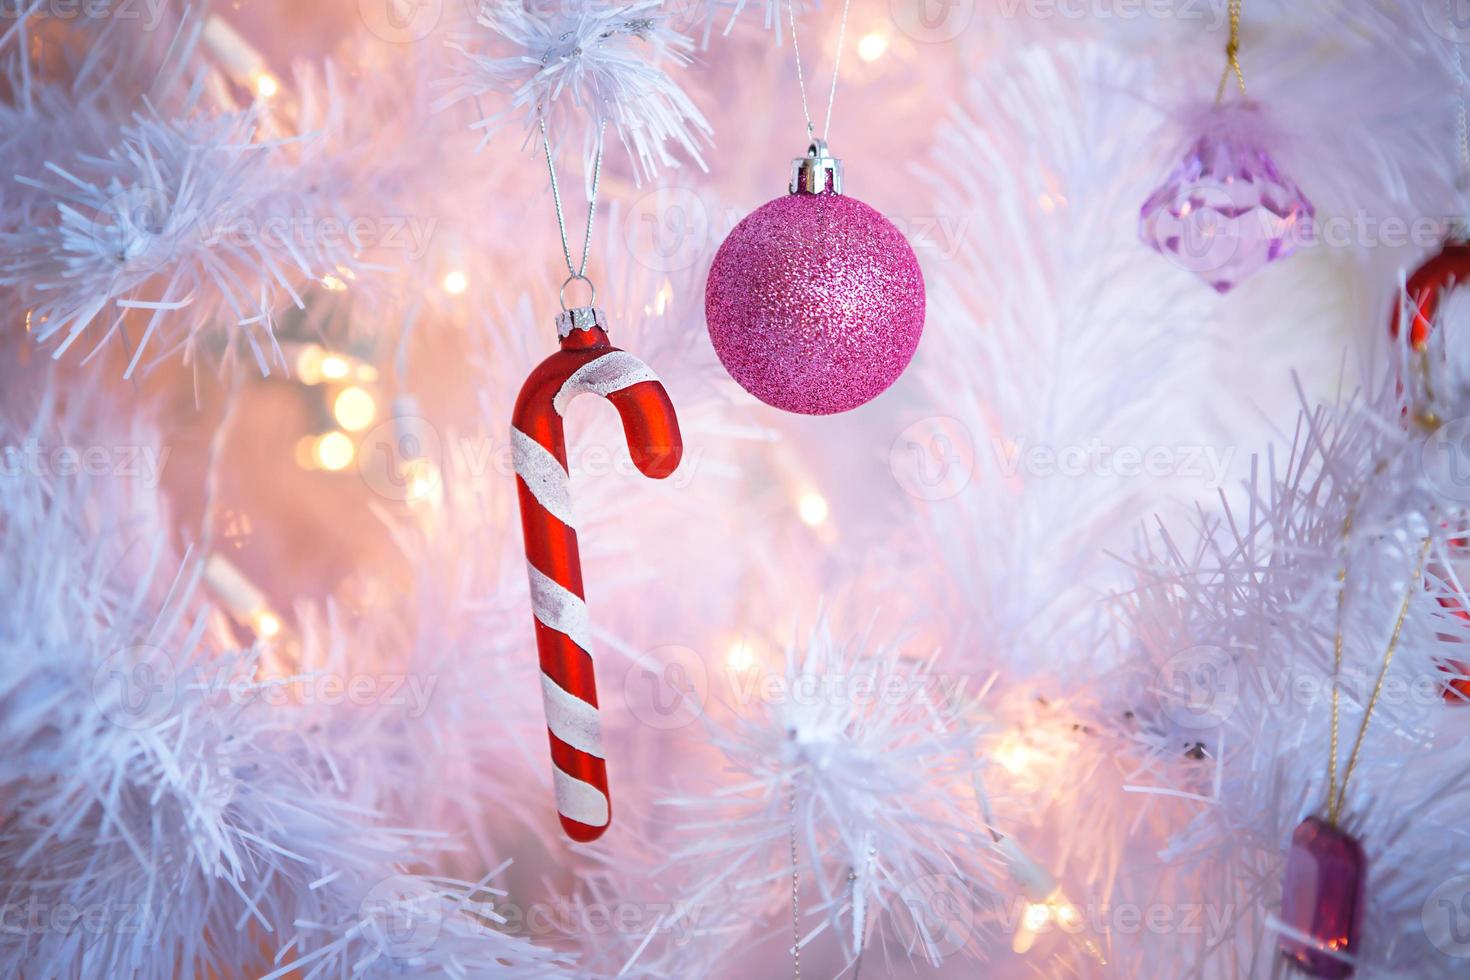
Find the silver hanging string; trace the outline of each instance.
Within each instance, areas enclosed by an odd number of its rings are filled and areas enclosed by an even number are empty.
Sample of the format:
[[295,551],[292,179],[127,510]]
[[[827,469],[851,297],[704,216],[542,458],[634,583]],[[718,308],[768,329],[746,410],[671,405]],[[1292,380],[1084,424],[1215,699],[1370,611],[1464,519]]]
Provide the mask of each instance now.
[[1470,123],[1467,123],[1467,111],[1466,88],[1470,81],[1466,76],[1461,47],[1457,43],[1454,55],[1458,86],[1457,109],[1457,139],[1459,155],[1460,172],[1458,180],[1462,190],[1470,190]]
[[[854,910],[855,920],[855,933],[859,941],[859,946],[854,965],[853,980],[860,980],[863,964],[863,960],[868,948],[866,940],[866,902],[864,906],[864,914],[856,917],[858,883],[862,877],[855,868],[850,868],[848,876],[849,896],[848,894],[849,907]],[[869,874],[876,855],[876,844],[869,844],[863,874]]]
[[594,163],[592,184],[588,201],[588,212],[582,252],[580,262],[574,265],[569,240],[552,151],[549,141],[544,115],[539,118],[540,133],[549,175],[559,234],[565,261],[569,276],[562,284],[559,295],[562,309],[566,310],[565,290],[568,285],[579,280],[587,284],[592,294],[587,306],[595,306],[596,292],[595,287],[585,274],[590,248],[596,212],[605,134],[605,121],[599,128]]
[[800,945],[801,941],[799,919],[799,873],[797,843],[797,830],[795,817],[796,805],[796,779],[793,773],[788,810],[790,822],[790,851],[792,882],[792,907],[794,978],[800,980]]
[[[1470,194],[1470,126],[1467,122],[1467,103],[1466,90],[1470,85],[1470,79],[1466,75],[1461,44],[1453,43],[1453,61],[1455,74],[1456,98],[1455,132],[1458,170],[1454,184],[1462,196],[1458,204],[1459,212],[1450,223],[1449,232],[1452,238],[1470,237],[1470,216],[1463,195]],[[1453,23],[1455,0],[1445,0],[1445,13],[1448,23]]]
[[[839,27],[839,33],[822,140],[826,143],[829,138],[846,29],[851,0],[844,0]],[[797,77],[809,141],[815,137],[815,128],[809,107],[799,47],[794,9],[795,0],[788,0],[788,10]]]

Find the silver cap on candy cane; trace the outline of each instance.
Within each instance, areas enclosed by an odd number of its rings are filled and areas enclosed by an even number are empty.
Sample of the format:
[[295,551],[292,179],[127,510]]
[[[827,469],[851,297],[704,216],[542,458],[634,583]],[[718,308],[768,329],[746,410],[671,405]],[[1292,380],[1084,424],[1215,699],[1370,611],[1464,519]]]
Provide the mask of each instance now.
[[598,327],[607,330],[605,313],[599,308],[589,306],[587,307],[577,307],[562,311],[556,315],[556,325],[559,338],[566,338],[575,331],[586,331]]
[[841,160],[832,156],[824,139],[814,138],[807,149],[806,155],[792,160],[789,193],[822,193],[828,191],[840,194],[843,188],[843,166]]
[[[575,331],[588,331],[598,326],[607,331],[605,313],[596,305],[596,288],[586,276],[574,271],[562,284],[558,294],[561,310],[556,317],[558,338],[565,339]],[[567,307],[567,287],[577,281],[583,282],[590,292],[590,297],[585,305]]]

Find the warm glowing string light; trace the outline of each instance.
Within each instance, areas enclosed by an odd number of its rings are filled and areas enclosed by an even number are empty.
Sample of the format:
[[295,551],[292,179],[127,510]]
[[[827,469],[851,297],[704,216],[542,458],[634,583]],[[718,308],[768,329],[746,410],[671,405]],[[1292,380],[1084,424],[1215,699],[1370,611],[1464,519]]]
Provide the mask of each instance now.
[[801,495],[798,501],[798,513],[802,521],[810,526],[816,527],[824,523],[828,518],[830,510],[827,500],[819,493],[815,491],[809,491]]
[[301,347],[297,354],[295,361],[295,373],[298,381],[306,385],[316,385],[322,382],[321,363],[325,353],[320,346],[313,344],[306,344]]
[[889,42],[887,36],[880,32],[872,32],[865,35],[859,40],[857,49],[860,59],[866,62],[871,62],[876,60],[886,52]]
[[404,465],[404,474],[407,479],[408,496],[410,501],[421,501],[430,499],[440,485],[440,475],[438,469],[428,460],[418,459]]
[[329,354],[322,357],[319,368],[321,377],[328,380],[343,380],[350,374],[350,366],[346,359],[338,355]]
[[1090,730],[1062,706],[1026,698],[1023,721],[986,739],[986,751],[992,761],[1009,776],[1012,789],[1021,792],[1028,792],[1048,785],[1067,769]]
[[200,37],[204,47],[211,53],[221,70],[236,83],[250,88],[263,98],[269,98],[279,92],[279,83],[265,68],[265,60],[260,51],[246,40],[226,19],[216,15],[209,15],[204,21]]
[[1036,937],[1054,919],[1063,929],[1075,929],[1080,919],[1080,914],[1073,905],[1060,898],[1044,904],[1030,904],[1023,919],[1024,927],[1018,930],[1013,938],[1013,951],[1020,954],[1026,953],[1034,944]]
[[328,382],[351,380],[360,383],[372,383],[377,381],[379,376],[377,368],[372,365],[345,354],[327,351],[318,344],[302,344],[294,354],[295,379],[302,384],[312,386]]
[[264,609],[258,611],[253,618],[255,631],[260,638],[270,639],[279,635],[283,627],[282,621],[275,613]]
[[755,652],[749,644],[743,640],[738,640],[731,644],[726,656],[726,665],[731,671],[742,672],[750,669],[756,662]]
[[284,632],[284,622],[270,607],[266,596],[240,569],[222,555],[217,553],[210,556],[205,564],[204,577],[221,607],[239,624],[249,626],[260,640],[273,640]]
[[365,430],[375,419],[377,406],[373,397],[363,388],[356,386],[350,386],[338,393],[333,403],[333,414],[340,426],[351,433]]
[[353,442],[346,434],[334,430],[321,435],[316,441],[313,451],[314,460],[321,469],[334,472],[344,469],[351,464],[355,456],[355,448]]
[[1005,736],[991,753],[993,760],[1010,772],[1017,775],[1025,774],[1038,764],[1044,761],[1044,755],[1038,748],[1027,741],[1022,735],[1012,733]]
[[456,296],[464,294],[468,287],[468,277],[464,271],[454,270],[445,274],[441,283],[443,289],[447,294]]
[[1041,931],[1054,921],[1064,930],[1075,931],[1082,920],[1080,913],[1059,890],[1044,901],[1028,903],[1013,938],[1012,947],[1014,953],[1023,954],[1029,951]]
[[1053,923],[1080,943],[1089,956],[1101,963],[1106,961],[1095,943],[1080,934],[1084,925],[1083,916],[1064,894],[1059,880],[1029,856],[1012,837],[997,835],[996,847],[1006,862],[1009,873],[1020,889],[1027,903],[1018,921],[1012,940],[1013,953],[1024,954],[1033,947],[1039,934]]

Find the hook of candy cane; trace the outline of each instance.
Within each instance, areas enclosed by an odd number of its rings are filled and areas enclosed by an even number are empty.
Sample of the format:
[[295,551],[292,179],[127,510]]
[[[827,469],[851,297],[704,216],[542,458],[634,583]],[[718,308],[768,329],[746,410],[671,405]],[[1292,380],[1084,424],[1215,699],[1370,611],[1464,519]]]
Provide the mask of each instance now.
[[1398,339],[1405,304],[1410,312],[1409,340],[1413,350],[1422,351],[1427,347],[1430,330],[1444,294],[1457,284],[1470,284],[1470,244],[1453,236],[1443,247],[1441,251],[1415,270],[1406,281],[1407,305],[1401,299],[1395,305],[1390,325],[1391,337]]
[[675,410],[661,382],[640,359],[609,344],[603,312],[590,306],[562,312],[557,318],[561,347],[534,369],[522,387],[513,412],[511,440],[519,496],[557,806],[564,832],[577,841],[594,841],[606,831],[611,815],[605,759],[601,738],[588,617],[570,494],[563,420],[569,402],[587,391],[606,397],[619,412],[632,460],[643,475],[662,479],[675,471],[683,452]]

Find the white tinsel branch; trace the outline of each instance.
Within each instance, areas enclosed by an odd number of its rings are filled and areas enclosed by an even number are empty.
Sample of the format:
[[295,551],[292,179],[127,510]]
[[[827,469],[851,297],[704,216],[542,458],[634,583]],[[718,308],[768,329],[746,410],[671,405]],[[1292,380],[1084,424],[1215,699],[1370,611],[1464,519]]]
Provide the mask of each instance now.
[[[688,65],[694,42],[674,29],[658,0],[640,0],[624,4],[577,2],[541,9],[503,0],[481,0],[475,11],[479,29],[449,43],[461,56],[436,108],[495,93],[510,98],[510,107],[479,121],[486,141],[515,114],[521,116],[530,140],[544,119],[554,146],[562,143],[572,129],[582,130],[588,159],[602,146],[604,128],[613,129],[633,160],[636,177],[645,178],[676,162],[666,146],[672,142],[703,168],[700,145],[710,139],[711,125],[664,67]],[[486,49],[486,34],[505,40],[515,52],[502,55]]]

